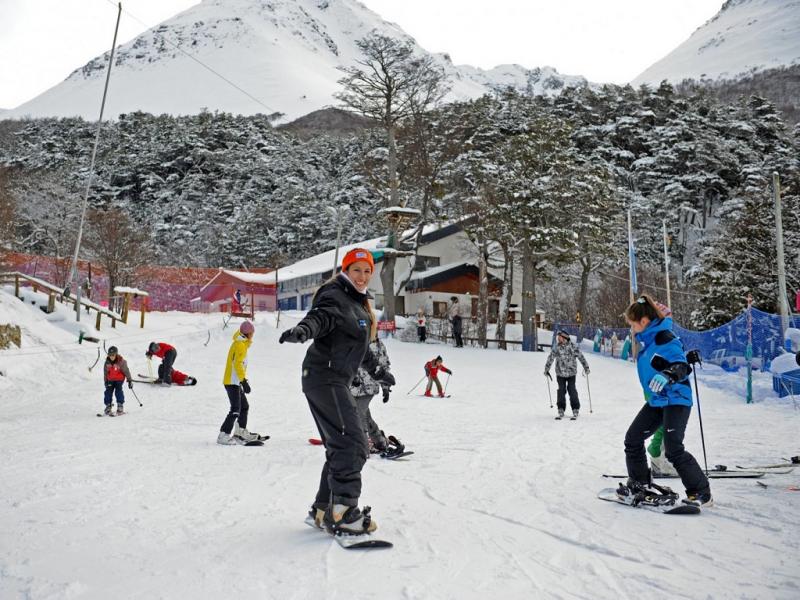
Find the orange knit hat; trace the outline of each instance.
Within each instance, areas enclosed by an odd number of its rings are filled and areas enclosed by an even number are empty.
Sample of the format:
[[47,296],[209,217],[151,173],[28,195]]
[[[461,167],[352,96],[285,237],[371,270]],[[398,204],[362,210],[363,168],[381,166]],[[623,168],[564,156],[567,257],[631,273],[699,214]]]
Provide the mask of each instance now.
[[371,251],[361,248],[355,248],[346,253],[342,261],[342,271],[346,271],[351,264],[361,261],[367,261],[374,272],[374,261]]

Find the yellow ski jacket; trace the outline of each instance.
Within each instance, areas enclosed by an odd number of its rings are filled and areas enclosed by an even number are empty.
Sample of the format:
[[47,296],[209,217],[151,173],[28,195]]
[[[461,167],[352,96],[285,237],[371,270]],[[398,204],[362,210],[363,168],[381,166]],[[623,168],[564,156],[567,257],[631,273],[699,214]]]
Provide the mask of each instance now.
[[243,335],[237,330],[233,336],[233,340],[229,349],[223,381],[223,385],[239,385],[241,381],[247,378],[246,372],[247,364],[247,353],[252,341]]

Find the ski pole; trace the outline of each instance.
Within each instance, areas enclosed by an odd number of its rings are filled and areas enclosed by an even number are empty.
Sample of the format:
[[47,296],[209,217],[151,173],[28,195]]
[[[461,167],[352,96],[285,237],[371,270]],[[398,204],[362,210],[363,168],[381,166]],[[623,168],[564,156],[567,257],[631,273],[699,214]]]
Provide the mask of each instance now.
[[552,409],[553,408],[551,391],[550,384],[550,378],[549,374],[545,375],[545,376],[550,404],[550,408]]
[[129,388],[131,392],[132,393],[139,404],[140,407],[143,407],[143,405],[135,392],[132,387],[130,388]]
[[588,373],[585,374],[587,386],[587,391],[589,402],[590,410],[590,414],[593,413],[591,395],[589,381],[589,377]]
[[447,395],[446,394],[447,388],[449,384],[450,374],[451,373],[448,373],[446,382],[443,394]]
[[[701,409],[696,371],[696,368],[693,368],[693,374],[695,390],[695,394],[697,398],[697,404],[702,446],[704,458],[705,473],[708,474],[707,458],[704,437],[704,432],[702,420]],[[686,353],[688,364],[693,365],[698,364],[702,365],[702,362],[700,354],[698,350],[692,350]]]
[[425,374],[407,393],[406,395],[410,395],[410,393],[414,391],[427,376]]

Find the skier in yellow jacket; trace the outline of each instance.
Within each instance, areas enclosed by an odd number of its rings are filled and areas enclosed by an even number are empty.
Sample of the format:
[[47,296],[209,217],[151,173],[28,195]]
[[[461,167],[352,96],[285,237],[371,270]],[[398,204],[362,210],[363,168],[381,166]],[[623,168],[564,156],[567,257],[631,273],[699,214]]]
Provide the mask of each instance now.
[[221,427],[216,442],[223,445],[245,444],[264,441],[270,437],[250,432],[246,428],[249,408],[249,404],[246,396],[251,390],[247,377],[247,354],[254,335],[254,326],[252,322],[246,320],[234,334],[232,342],[228,352],[223,382],[230,404],[230,409]]

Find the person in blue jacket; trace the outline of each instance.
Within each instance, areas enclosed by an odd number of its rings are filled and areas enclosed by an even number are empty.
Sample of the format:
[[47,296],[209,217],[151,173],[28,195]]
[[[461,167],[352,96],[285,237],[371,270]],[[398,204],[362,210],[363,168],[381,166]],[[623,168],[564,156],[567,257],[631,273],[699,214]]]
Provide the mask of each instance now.
[[640,382],[646,393],[647,401],[632,422],[626,434],[624,443],[630,490],[635,492],[652,484],[644,442],[663,424],[665,456],[678,473],[686,490],[688,500],[707,507],[713,505],[709,481],[694,457],[683,446],[685,430],[690,416],[693,399],[689,378],[692,369],[688,364],[682,342],[672,331],[672,319],[664,314],[650,296],[642,295],[626,309],[624,314],[640,346],[636,362]]

